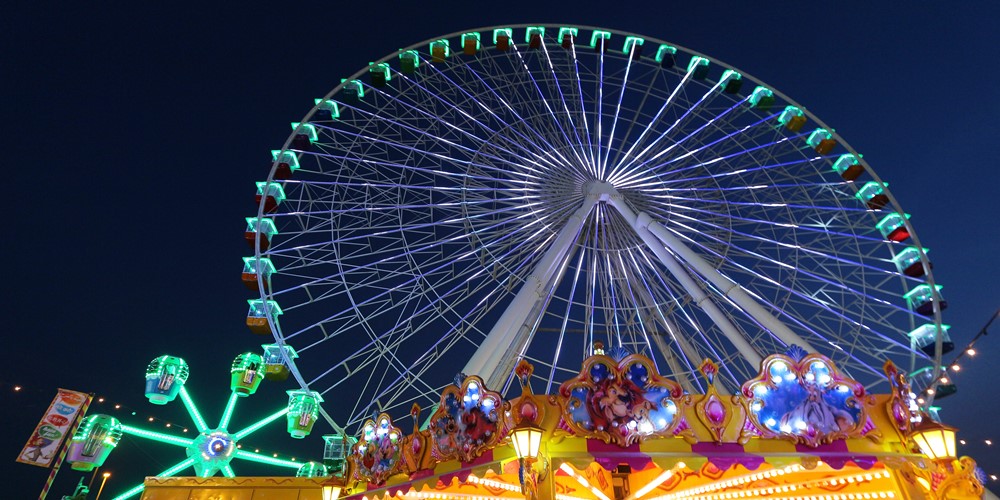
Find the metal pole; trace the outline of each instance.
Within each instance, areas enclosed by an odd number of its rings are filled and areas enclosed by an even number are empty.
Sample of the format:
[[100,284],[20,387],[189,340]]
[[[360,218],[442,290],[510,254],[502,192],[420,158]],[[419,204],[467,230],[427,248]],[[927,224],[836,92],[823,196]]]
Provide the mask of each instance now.
[[99,500],[102,492],[105,486],[106,481],[107,481],[110,476],[110,473],[106,472],[105,472],[102,477],[103,477],[102,482],[100,486],[97,494],[95,500]]
[[88,394],[86,399],[75,419],[66,438],[63,443],[57,459],[53,466],[44,486],[40,493],[39,500],[45,500],[62,463],[66,457],[72,437],[76,432],[82,420],[85,416],[93,399],[93,394]]

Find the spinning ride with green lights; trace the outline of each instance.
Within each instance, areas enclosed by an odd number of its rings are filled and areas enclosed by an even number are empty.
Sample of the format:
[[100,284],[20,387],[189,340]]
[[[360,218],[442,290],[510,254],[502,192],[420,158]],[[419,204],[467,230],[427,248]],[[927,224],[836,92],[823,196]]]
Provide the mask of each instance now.
[[[123,424],[116,419],[106,415],[91,415],[73,437],[69,460],[75,470],[91,470],[102,465],[123,434],[184,448],[186,458],[159,473],[156,477],[171,477],[193,466],[197,477],[212,477],[220,472],[226,477],[236,477],[230,462],[238,459],[297,470],[297,475],[312,476],[322,471],[312,462],[303,463],[271,457],[238,448],[239,441],[280,418],[286,417],[288,432],[295,438],[301,439],[308,435],[319,415],[318,405],[323,399],[317,394],[301,390],[288,391],[289,401],[285,407],[246,427],[236,431],[229,430],[237,401],[255,393],[266,374],[281,371],[265,363],[265,358],[258,354],[247,352],[236,357],[231,368],[231,394],[220,419],[215,427],[210,427],[195,404],[185,386],[189,373],[188,365],[182,358],[164,355],[153,360],[147,369],[145,395],[152,404],[164,405],[180,397],[198,433],[193,439]],[[114,500],[124,500],[140,494],[145,488],[140,484],[117,496]]]

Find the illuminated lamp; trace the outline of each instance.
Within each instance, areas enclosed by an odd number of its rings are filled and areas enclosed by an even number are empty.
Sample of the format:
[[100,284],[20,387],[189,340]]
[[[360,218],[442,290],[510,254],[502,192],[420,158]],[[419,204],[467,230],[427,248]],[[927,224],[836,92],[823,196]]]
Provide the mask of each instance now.
[[956,455],[955,436],[956,429],[933,420],[926,416],[914,428],[909,435],[910,439],[917,444],[921,452],[933,460],[954,459]]
[[341,487],[337,486],[325,485],[322,488],[322,500],[334,500],[338,498],[341,491]]
[[542,433],[542,429],[530,422],[526,420],[515,426],[512,432],[512,444],[514,448],[516,457],[521,460],[534,460],[538,458]]

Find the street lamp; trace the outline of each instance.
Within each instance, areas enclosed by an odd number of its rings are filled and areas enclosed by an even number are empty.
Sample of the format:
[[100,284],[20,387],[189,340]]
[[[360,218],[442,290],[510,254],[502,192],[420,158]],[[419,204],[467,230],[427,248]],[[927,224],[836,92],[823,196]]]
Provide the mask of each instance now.
[[341,491],[341,487],[337,486],[325,485],[322,488],[322,500],[336,500],[339,496]]
[[935,421],[925,415],[918,424],[914,427],[909,436],[912,441],[916,443],[922,453],[935,461],[947,459],[952,459],[956,458],[955,433],[956,429]]
[[102,481],[96,496],[95,500],[99,500],[102,492],[108,479],[111,475],[111,473],[109,472],[104,472],[102,475]]
[[525,419],[512,430],[512,443],[516,455],[519,460],[534,460],[538,458],[542,433],[542,429]]

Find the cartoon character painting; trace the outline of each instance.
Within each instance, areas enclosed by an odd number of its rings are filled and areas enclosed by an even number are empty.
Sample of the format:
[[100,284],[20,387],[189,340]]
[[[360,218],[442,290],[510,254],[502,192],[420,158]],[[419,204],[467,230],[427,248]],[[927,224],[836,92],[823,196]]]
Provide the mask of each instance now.
[[432,417],[430,426],[433,440],[432,454],[439,459],[448,459],[455,458],[465,462],[471,461],[496,442],[500,433],[500,423],[498,410],[502,402],[500,395],[485,388],[480,378],[473,376],[456,380],[456,385],[450,386],[442,393],[441,403],[438,409]]

